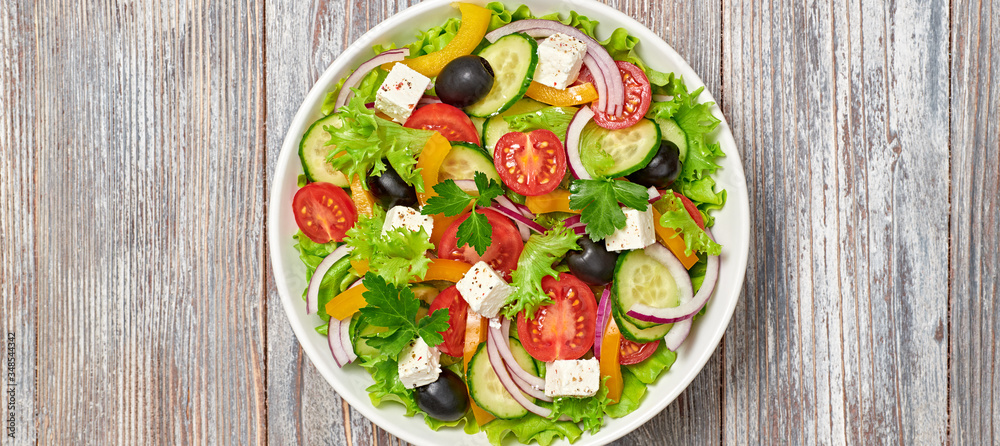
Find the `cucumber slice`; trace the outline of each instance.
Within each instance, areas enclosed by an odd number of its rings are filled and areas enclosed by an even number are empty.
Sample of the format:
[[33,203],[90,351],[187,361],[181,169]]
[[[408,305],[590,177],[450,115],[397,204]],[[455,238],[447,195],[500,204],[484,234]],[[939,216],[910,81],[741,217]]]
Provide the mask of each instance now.
[[613,303],[612,306],[612,315],[622,335],[626,338],[632,341],[641,343],[652,342],[662,339],[670,330],[673,324],[657,324],[652,327],[644,329],[637,327],[624,317],[625,314],[618,305]]
[[[484,130],[484,126],[486,119],[478,117],[470,117],[470,121],[471,120],[476,130],[478,135],[484,135],[483,134]],[[480,137],[481,142],[481,136]]]
[[518,100],[522,98],[531,82],[537,63],[537,44],[534,39],[524,34],[510,34],[499,39],[481,50],[478,55],[486,59],[494,70],[494,83],[492,88],[486,96],[470,106],[466,107],[466,111],[470,116],[485,117],[494,116],[508,109]]
[[[527,410],[516,401],[503,386],[496,374],[490,362],[486,348],[486,343],[482,343],[468,365],[466,379],[470,395],[481,408],[501,419],[514,419],[519,418],[527,414]],[[515,339],[510,339],[511,349],[515,360],[527,371],[537,374],[533,359],[524,349],[519,341]],[[529,400],[534,401],[532,397],[528,396]]]
[[367,342],[364,336],[372,335],[385,332],[388,328],[368,324],[358,313],[352,318],[350,331],[351,335],[351,340],[355,353],[363,360],[374,358],[380,355],[380,351],[367,345]]
[[686,134],[673,119],[657,119],[656,122],[660,130],[662,139],[674,143],[679,150],[679,160],[683,163],[686,158],[686,154],[688,146],[687,141]]
[[325,145],[331,139],[329,134],[323,126],[331,125],[338,128],[343,124],[340,116],[331,115],[315,121],[305,133],[300,143],[299,154],[303,167],[304,173],[310,182],[328,182],[340,187],[349,187],[349,181],[343,173],[335,169],[326,161],[326,157],[334,147]]
[[661,143],[660,129],[652,120],[642,119],[634,125],[623,129],[613,130],[604,129],[593,122],[588,123],[581,134],[581,160],[585,168],[592,176],[614,178],[625,176],[646,166],[657,152]]
[[473,179],[476,172],[482,172],[489,178],[501,183],[501,180],[495,168],[491,157],[487,155],[483,149],[471,144],[458,142],[452,144],[452,148],[441,164],[439,175],[439,182],[449,179],[458,180]]
[[497,116],[489,118],[484,122],[482,131],[483,147],[492,155],[496,142],[504,135],[510,131],[509,126],[503,117],[540,110],[548,106],[547,105],[535,100],[528,98],[523,98],[508,109]]
[[665,308],[674,307],[679,304],[679,291],[675,282],[669,271],[659,262],[646,254],[644,250],[634,250],[619,256],[615,269],[613,289],[616,302],[622,310],[622,317],[640,329],[651,328],[659,324],[643,321],[630,317],[626,313],[634,305],[640,303],[656,308]]

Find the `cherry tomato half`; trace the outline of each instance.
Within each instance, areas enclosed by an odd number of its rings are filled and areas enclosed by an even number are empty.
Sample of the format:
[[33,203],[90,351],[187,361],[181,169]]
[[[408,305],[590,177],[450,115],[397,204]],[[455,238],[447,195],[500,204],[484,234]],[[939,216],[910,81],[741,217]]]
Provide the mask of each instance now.
[[510,219],[491,209],[485,209],[476,211],[486,215],[489,224],[492,228],[491,244],[481,257],[470,245],[457,246],[457,232],[459,225],[467,219],[468,214],[454,221],[445,232],[438,247],[438,257],[444,259],[459,260],[472,264],[482,260],[504,277],[506,281],[511,281],[511,272],[516,268],[518,259],[523,249],[523,243],[520,234]]
[[567,156],[562,144],[552,130],[538,129],[529,133],[511,132],[502,136],[496,144],[494,152],[494,161],[501,179],[506,185],[519,194],[529,196],[544,195],[556,189],[566,174]]
[[[600,126],[607,129],[621,129],[634,125],[645,115],[649,108],[652,94],[650,84],[642,69],[633,64],[623,61],[617,61],[616,63],[621,74],[625,92],[624,109],[620,116],[610,116],[596,109],[596,100],[592,107],[595,112],[594,121]],[[579,75],[578,82],[593,82],[593,77],[585,67]]]
[[405,123],[403,127],[437,131],[448,140],[454,142],[463,141],[478,145],[481,140],[471,120],[464,112],[457,108],[443,103],[436,103],[423,106],[415,110]]
[[537,360],[547,362],[559,359],[579,359],[592,348],[595,336],[597,304],[591,289],[583,282],[571,274],[561,273],[558,279],[546,275],[541,282],[543,290],[552,298],[553,302],[537,309],[533,319],[527,319],[524,312],[519,313],[517,321],[519,338],[527,352]]
[[683,195],[677,192],[673,192],[675,196],[681,199],[686,211],[687,211],[702,230],[706,229],[705,228],[704,218],[703,217],[697,208],[690,199]]
[[327,243],[331,241],[342,241],[348,229],[354,226],[357,220],[357,212],[353,203],[345,191],[339,187],[329,183],[316,182],[311,183],[300,189],[295,195],[292,202],[293,212],[297,225],[308,238],[317,243]]
[[641,362],[650,357],[656,350],[660,342],[659,340],[647,343],[637,343],[622,337],[619,350],[619,363],[622,365],[629,365]]
[[468,304],[461,296],[456,286],[452,285],[439,293],[430,306],[429,313],[430,314],[439,309],[448,309],[449,315],[449,329],[442,333],[444,340],[438,347],[440,351],[448,355],[458,357],[462,357],[464,347]]

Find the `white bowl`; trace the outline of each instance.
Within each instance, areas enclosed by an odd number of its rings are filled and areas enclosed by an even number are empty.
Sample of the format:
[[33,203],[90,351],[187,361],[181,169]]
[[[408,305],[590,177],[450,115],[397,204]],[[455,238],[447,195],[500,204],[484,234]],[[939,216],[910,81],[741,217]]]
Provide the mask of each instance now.
[[[484,434],[469,436],[458,427],[435,432],[429,429],[421,417],[406,417],[401,405],[387,403],[378,408],[374,407],[364,389],[372,383],[372,377],[358,366],[337,367],[330,353],[326,339],[313,329],[322,322],[318,316],[305,314],[302,291],[306,286],[305,269],[293,247],[292,235],[297,231],[290,204],[297,187],[297,176],[303,172],[297,155],[299,140],[309,125],[321,116],[320,108],[326,93],[343,76],[372,55],[371,46],[376,43],[409,44],[419,30],[438,25],[459,14],[451,0],[430,0],[411,7],[377,25],[358,39],[330,65],[313,87],[293,119],[279,155],[269,208],[268,238],[276,285],[298,341],[317,368],[344,400],[382,428],[408,442],[420,445],[478,445],[489,444]],[[582,445],[604,444],[626,435],[659,413],[687,387],[712,355],[724,333],[734,311],[742,286],[747,262],[749,235],[749,209],[745,177],[737,148],[721,111],[716,106],[712,112],[723,121],[714,135],[727,156],[721,159],[722,168],[714,175],[719,187],[728,190],[728,200],[724,209],[716,213],[715,237],[724,246],[719,284],[705,314],[695,322],[692,333],[678,351],[678,359],[670,371],[649,387],[647,395],[638,409],[624,418],[611,420],[595,435],[586,434],[575,444]],[[523,0],[537,16],[557,9],[565,14],[571,10],[601,22],[595,33],[604,39],[616,28],[623,27],[641,39],[638,52],[654,69],[681,74],[691,91],[703,86],[702,81],[684,60],[657,35],[633,19],[606,5],[584,0],[555,1]],[[704,102],[715,102],[707,90],[699,98]],[[522,0],[507,5],[521,5]]]

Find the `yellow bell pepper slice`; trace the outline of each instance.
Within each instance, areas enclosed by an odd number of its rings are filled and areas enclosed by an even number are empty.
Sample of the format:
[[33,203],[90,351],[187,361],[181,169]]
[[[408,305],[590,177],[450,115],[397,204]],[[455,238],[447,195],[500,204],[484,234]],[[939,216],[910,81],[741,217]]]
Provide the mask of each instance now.
[[[468,374],[468,366],[472,358],[477,351],[480,345],[486,339],[487,319],[469,309],[467,313],[467,318],[464,349],[463,350],[463,371]],[[496,418],[490,413],[481,408],[470,398],[471,408],[475,417],[477,424],[481,426]]]
[[[367,289],[362,283],[342,292],[330,300],[326,306],[327,313],[341,320],[352,315],[368,304],[362,295]],[[423,279],[414,280],[414,282],[421,281],[442,280],[454,282],[458,282],[473,265],[464,262],[445,259],[433,259],[429,265],[427,273]],[[363,275],[362,269],[367,272],[369,263],[365,261],[358,262],[352,261],[352,266]]]
[[526,92],[526,96],[544,103],[555,106],[573,106],[590,103],[598,99],[598,94],[592,83],[586,83],[569,87],[562,90],[557,89],[532,81]]
[[381,67],[389,71],[395,63],[402,63],[427,77],[436,77],[447,64],[458,57],[471,54],[483,39],[487,32],[492,15],[491,11],[480,6],[467,3],[458,3],[458,7],[461,13],[461,25],[455,36],[445,47],[438,51],[418,57],[397,62],[387,63]]
[[359,214],[369,217],[373,217],[374,200],[369,191],[365,190],[363,186],[361,177],[357,175],[354,175],[350,183],[351,193],[351,198]]
[[352,316],[361,308],[365,307],[368,304],[362,294],[368,290],[363,284],[348,289],[339,294],[329,301],[325,307],[328,314],[332,317],[341,320]]
[[437,195],[433,190],[433,186],[437,184],[441,165],[451,149],[451,145],[449,141],[439,133],[435,132],[427,141],[419,156],[416,164],[416,168],[420,169],[420,173],[423,180],[423,186],[424,192],[417,192],[418,199],[421,205],[425,205],[428,199]]
[[445,259],[433,259],[429,265],[427,273],[422,281],[443,280],[453,282],[458,282],[473,265],[460,261]]
[[621,335],[614,318],[609,318],[608,324],[602,337],[601,352],[601,356],[599,362],[602,379],[608,388],[608,392],[607,397],[615,403],[619,402],[622,394],[623,386],[623,381],[619,359],[619,348],[621,340]]
[[530,211],[537,214],[551,212],[581,213],[581,210],[574,210],[569,208],[570,194],[569,190],[557,189],[547,194],[536,196],[527,196],[525,203]]
[[654,225],[655,231],[661,240],[661,243],[669,249],[679,259],[686,269],[690,269],[698,260],[697,254],[693,253],[689,255],[685,253],[686,246],[682,236],[676,236],[677,232],[675,229],[665,227],[660,224],[661,214],[658,210],[651,206],[655,224]]

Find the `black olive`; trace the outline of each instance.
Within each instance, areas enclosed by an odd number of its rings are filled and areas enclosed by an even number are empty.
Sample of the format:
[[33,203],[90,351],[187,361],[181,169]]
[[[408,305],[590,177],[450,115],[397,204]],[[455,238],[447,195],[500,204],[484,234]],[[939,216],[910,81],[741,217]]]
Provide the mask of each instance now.
[[592,285],[601,285],[609,283],[613,277],[618,257],[618,252],[610,252],[606,249],[604,241],[594,242],[585,235],[578,240],[578,244],[582,249],[578,251],[574,250],[569,251],[566,256],[567,265],[571,273],[582,281]]
[[469,400],[465,383],[454,373],[447,369],[443,369],[441,374],[435,382],[427,385],[415,388],[414,396],[418,407],[432,417],[444,421],[454,421],[460,419],[466,412],[469,406]]
[[383,161],[387,168],[378,176],[369,176],[367,179],[367,185],[371,193],[381,206],[385,208],[390,208],[397,205],[406,206],[412,206],[417,202],[417,198],[415,190],[411,185],[407,184],[385,159]]
[[488,61],[480,56],[472,55],[465,55],[457,58],[448,63],[439,74],[435,82],[435,90],[440,100],[446,104],[461,108],[471,105],[487,95],[492,88],[494,81],[494,72]]
[[680,173],[681,165],[679,158],[679,149],[675,144],[669,141],[662,141],[658,151],[653,157],[647,166],[626,176],[630,181],[649,187],[666,188],[672,185]]

